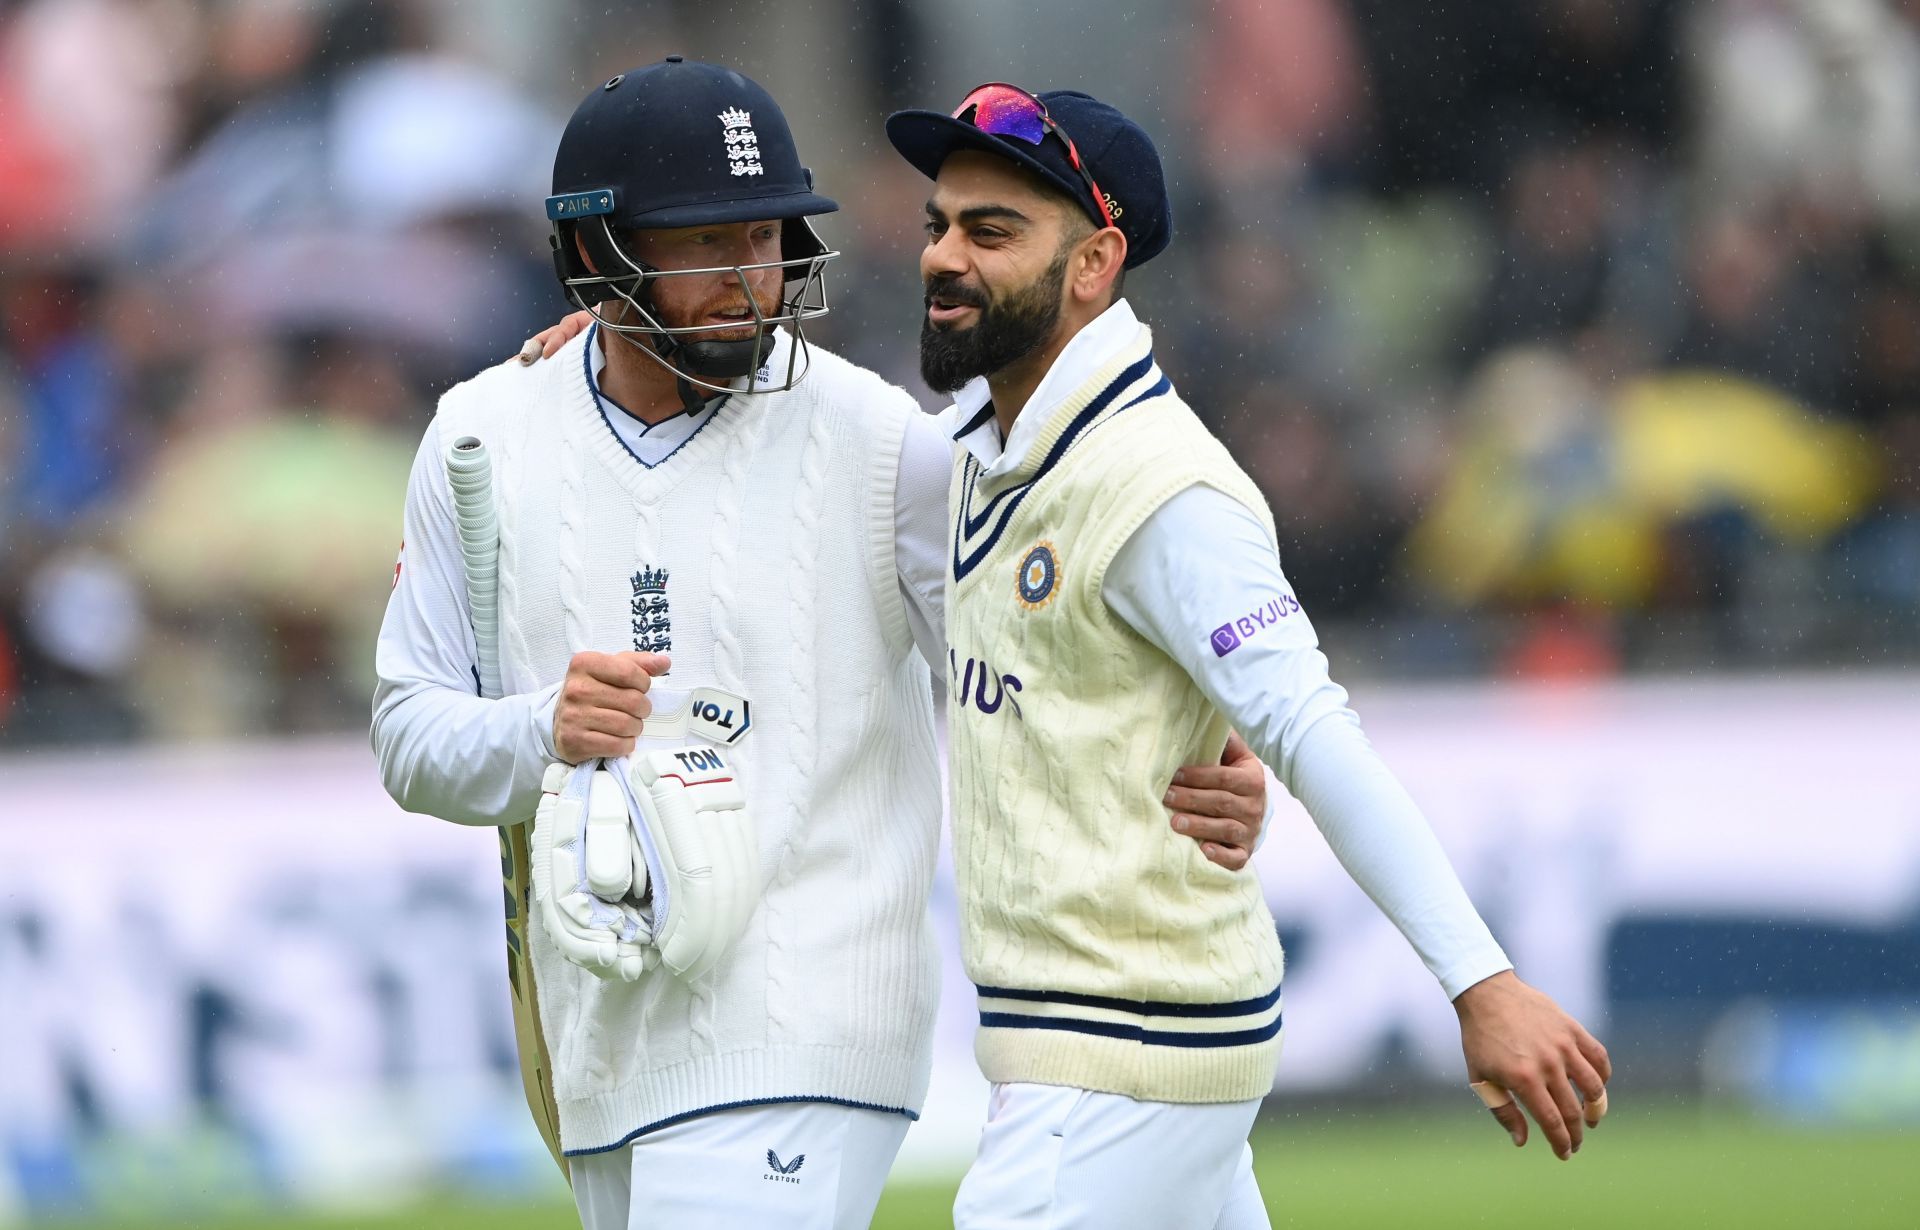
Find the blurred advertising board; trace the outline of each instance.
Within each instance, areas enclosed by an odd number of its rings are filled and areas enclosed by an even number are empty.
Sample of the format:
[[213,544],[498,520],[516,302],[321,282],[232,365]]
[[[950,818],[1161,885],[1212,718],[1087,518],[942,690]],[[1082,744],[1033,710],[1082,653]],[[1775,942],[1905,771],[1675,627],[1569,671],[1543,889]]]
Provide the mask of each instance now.
[[[1472,896],[1518,968],[1650,1077],[1698,1081],[1701,1045],[1725,1015],[1757,1003],[1815,1005],[1896,1000],[1920,1011],[1920,677],[1643,682],[1580,690],[1498,687],[1367,689],[1354,696],[1370,738],[1422,805]],[[1389,1056],[1414,1076],[1453,1081],[1461,1071],[1455,1017],[1405,942],[1340,871],[1303,812],[1288,803],[1259,860],[1276,919],[1292,942],[1286,979],[1287,1039],[1277,1089],[1334,1090],[1363,1085]]]
[[[0,1222],[69,1210],[205,1210],[275,1201],[378,1205],[434,1187],[558,1190],[522,1105],[505,997],[496,836],[401,812],[386,798],[363,740],[341,740],[41,754],[0,758]],[[1355,697],[1371,737],[1425,808],[1467,885],[1523,975],[1550,992],[1611,1044],[1624,1077],[1701,1082],[1799,1117],[1913,1121],[1920,1082],[1868,1087],[1884,1066],[1848,1061],[1862,1038],[1911,1067],[1920,987],[1920,678],[1639,683],[1584,690],[1368,688]],[[1300,809],[1286,801],[1256,863],[1289,946],[1281,1092],[1405,1094],[1461,1080],[1453,1011],[1397,933],[1345,876]],[[972,999],[954,954],[952,881],[943,875],[932,904],[948,952],[933,1094],[901,1164],[956,1171],[969,1156],[986,1103],[971,1057]]]

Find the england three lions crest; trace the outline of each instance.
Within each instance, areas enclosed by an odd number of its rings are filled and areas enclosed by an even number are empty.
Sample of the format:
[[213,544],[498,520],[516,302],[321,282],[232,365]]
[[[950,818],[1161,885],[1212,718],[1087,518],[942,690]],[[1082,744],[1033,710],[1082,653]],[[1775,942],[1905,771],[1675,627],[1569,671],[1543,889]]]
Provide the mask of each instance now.
[[634,651],[653,653],[670,653],[672,649],[671,613],[666,592],[669,574],[665,568],[644,567],[631,576],[632,596],[630,611]]
[[729,108],[718,116],[723,126],[725,147],[732,176],[756,176],[764,173],[757,141],[757,135],[751,125],[751,114],[738,108]]

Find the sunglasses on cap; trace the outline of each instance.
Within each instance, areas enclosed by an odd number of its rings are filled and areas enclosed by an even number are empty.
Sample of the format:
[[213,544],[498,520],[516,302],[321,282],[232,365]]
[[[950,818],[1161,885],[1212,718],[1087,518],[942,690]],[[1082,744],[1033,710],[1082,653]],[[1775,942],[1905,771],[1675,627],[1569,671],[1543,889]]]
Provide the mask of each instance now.
[[1049,133],[1057,136],[1065,148],[1071,165],[1084,183],[1106,227],[1115,227],[1114,215],[1106,197],[1090,174],[1069,134],[1049,114],[1044,102],[1028,91],[1006,83],[992,82],[973,88],[952,113],[953,117],[991,135],[1015,139],[1034,146],[1041,145]]

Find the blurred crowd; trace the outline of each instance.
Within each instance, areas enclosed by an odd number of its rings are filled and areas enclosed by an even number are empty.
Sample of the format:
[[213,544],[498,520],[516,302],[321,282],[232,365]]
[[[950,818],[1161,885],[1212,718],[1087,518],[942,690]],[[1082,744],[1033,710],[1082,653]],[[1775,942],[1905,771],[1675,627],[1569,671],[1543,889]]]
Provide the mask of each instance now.
[[[560,0],[0,0],[0,745],[345,730],[363,725],[408,465],[436,395],[560,314],[540,210],[554,142],[573,102],[597,80],[672,50],[734,63],[774,89],[841,212],[821,228],[840,250],[819,340],[915,389],[918,288],[912,269],[924,185],[884,147],[877,118],[890,105],[936,105],[988,77],[1091,89],[1147,120],[1168,154],[1178,208],[1175,246],[1128,285],[1187,398],[1229,441],[1272,500],[1288,572],[1345,675],[1546,676],[1867,664],[1920,658],[1920,0],[1147,0],[1131,38],[1099,3],[989,4],[969,29],[929,0]],[[1052,20],[1106,44],[1081,60],[1097,78],[1061,76]]]

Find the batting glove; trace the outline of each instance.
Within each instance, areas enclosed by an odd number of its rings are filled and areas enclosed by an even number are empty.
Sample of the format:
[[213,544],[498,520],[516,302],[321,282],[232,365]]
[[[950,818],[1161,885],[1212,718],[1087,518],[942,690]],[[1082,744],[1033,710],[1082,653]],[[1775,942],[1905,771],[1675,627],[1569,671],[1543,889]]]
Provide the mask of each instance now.
[[612,762],[627,790],[631,813],[652,889],[652,935],[663,965],[681,977],[695,980],[710,971],[744,929],[762,895],[758,840],[729,751],[698,744],[675,749],[638,751],[628,762]]
[[577,767],[556,763],[546,768],[531,841],[532,894],[546,931],[564,957],[600,977],[625,982],[635,981],[658,961],[651,928],[638,903],[647,886],[646,861],[637,855],[634,831],[628,820],[626,795],[616,775],[592,761]]

